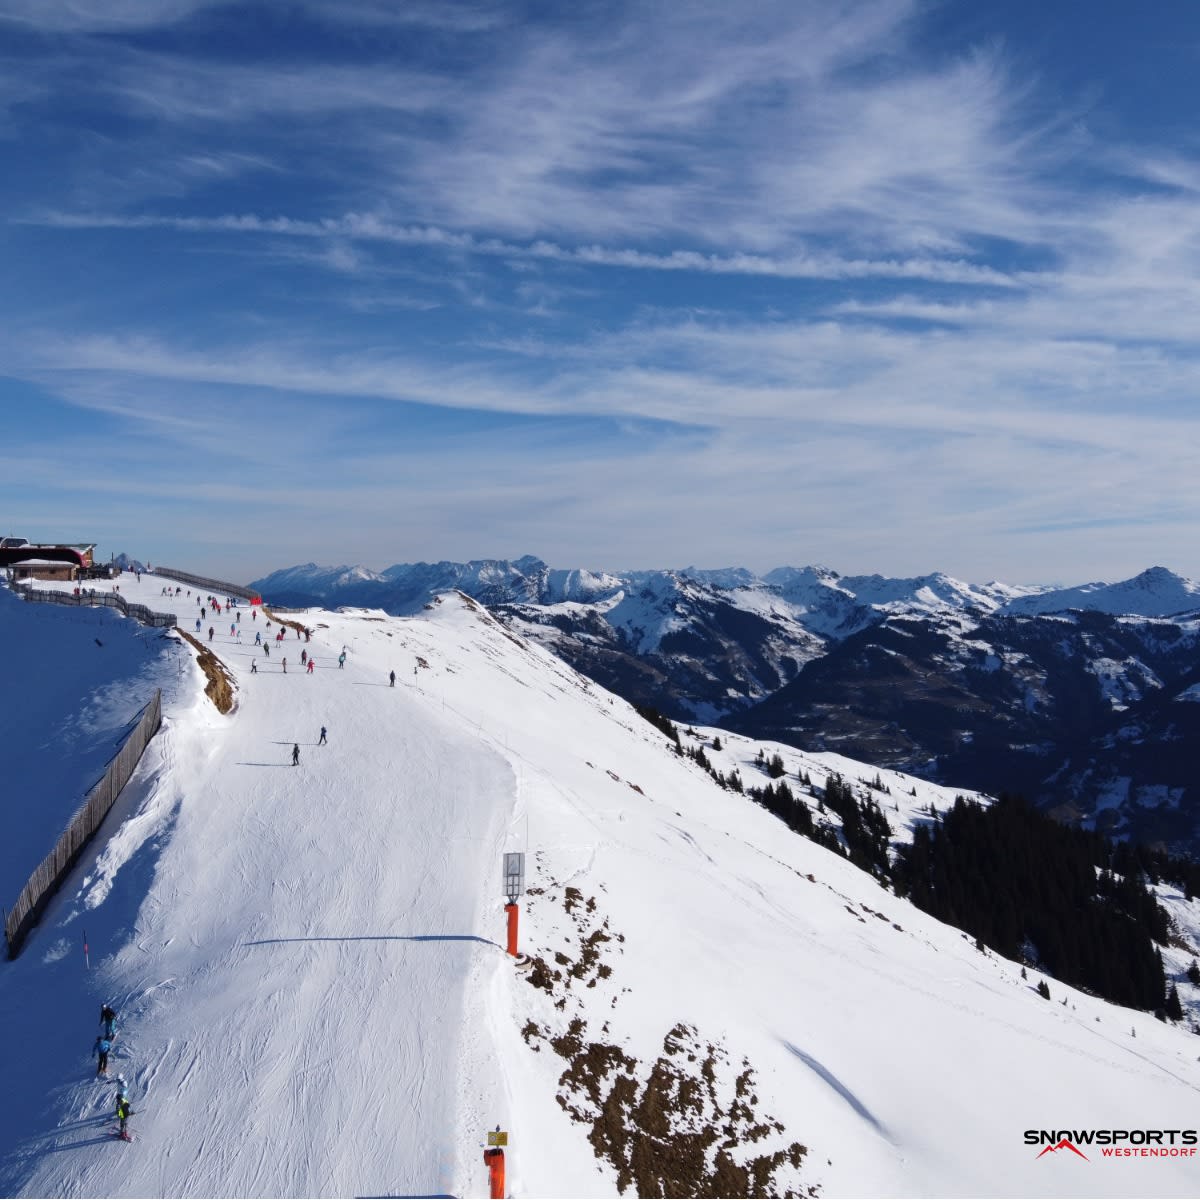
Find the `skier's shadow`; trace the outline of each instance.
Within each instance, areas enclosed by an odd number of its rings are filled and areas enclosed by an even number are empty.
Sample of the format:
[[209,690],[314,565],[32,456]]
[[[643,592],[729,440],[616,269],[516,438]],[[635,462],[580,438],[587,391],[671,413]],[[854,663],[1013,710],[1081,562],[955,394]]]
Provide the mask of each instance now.
[[107,1134],[104,1136],[65,1144],[46,1148],[45,1153],[53,1153],[69,1151],[88,1146],[100,1144],[114,1140],[117,1140]]
[[242,765],[254,767],[279,767],[290,766],[290,763],[283,763],[275,762],[271,763],[251,762],[240,762],[234,765]]
[[73,1129],[80,1129],[86,1126],[95,1126],[112,1119],[109,1114],[98,1114],[91,1117],[57,1126],[57,1131],[61,1131]]

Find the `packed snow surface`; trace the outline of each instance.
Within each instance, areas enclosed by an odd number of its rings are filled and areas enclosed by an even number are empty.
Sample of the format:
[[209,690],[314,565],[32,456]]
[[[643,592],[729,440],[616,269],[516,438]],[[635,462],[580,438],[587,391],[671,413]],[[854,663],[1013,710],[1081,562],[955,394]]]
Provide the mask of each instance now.
[[[1196,1195],[1196,1158],[1046,1154],[1022,1141],[1025,1129],[1179,1129],[1193,1126],[1200,1075],[1194,1036],[1050,982],[1051,1003],[1035,995],[1037,980],[903,903],[837,856],[794,834],[744,797],[724,791],[625,704],[502,627],[475,602],[451,593],[411,619],[360,611],[286,614],[313,634],[309,642],[238,609],[202,618],[200,639],[220,656],[236,685],[236,709],[222,717],[202,694],[204,678],[174,636],[112,657],[111,726],[131,719],[125,677],[163,686],[165,723],[113,815],[15,962],[0,968],[10,1114],[0,1138],[0,1191],[8,1195],[216,1196],[485,1195],[484,1134],[498,1125],[509,1133],[508,1190],[512,1196],[616,1196],[618,1176],[563,1104],[589,1117],[595,1106],[569,1081],[551,1040],[569,1041],[569,1022],[628,1057],[642,1082],[677,1027],[712,1051],[711,1097],[728,1114],[745,1063],[765,1137],[735,1153],[755,1155],[799,1140],[808,1154],[774,1178],[779,1190],[817,1187],[824,1196]],[[92,726],[103,687],[89,649],[63,633],[88,610],[26,606],[2,597],[0,655],[10,664],[18,640],[39,646],[35,669],[2,689],[6,723],[52,680],[78,680],[45,705],[45,729]],[[39,771],[64,745],[32,742],[6,777],[9,825],[43,805],[68,814],[70,778]],[[130,1080],[137,1141],[126,1146],[107,1135],[113,1094],[88,1057],[102,1001],[120,1012],[111,1072]],[[527,852],[520,949],[565,977],[546,992],[505,955],[501,855]],[[945,791],[883,771],[895,825],[911,828],[924,806],[951,802]],[[122,576],[125,597],[175,612],[194,634],[196,596],[163,597],[163,578]],[[829,754],[790,758],[788,770],[871,780],[875,770]],[[719,763],[752,774],[757,744],[723,736]],[[14,898],[31,867],[6,860],[3,884]],[[301,649],[316,656],[314,672],[301,671]],[[271,654],[249,644],[263,630]]]

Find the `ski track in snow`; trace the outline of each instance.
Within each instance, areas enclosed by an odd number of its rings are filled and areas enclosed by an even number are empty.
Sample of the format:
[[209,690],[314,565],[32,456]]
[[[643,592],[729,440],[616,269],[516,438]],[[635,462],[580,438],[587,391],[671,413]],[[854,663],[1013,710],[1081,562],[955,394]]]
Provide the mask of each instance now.
[[[269,674],[264,657],[257,676],[249,676],[246,648],[216,646],[239,673],[238,709],[231,720],[205,719],[200,730],[168,728],[155,742],[187,777],[176,823],[130,941],[104,962],[103,977],[112,983],[153,968],[174,984],[145,988],[135,1004],[126,999],[110,1074],[138,1060],[132,1082],[146,1142],[170,1149],[160,1158],[139,1148],[139,1166],[85,1148],[44,1158],[18,1189],[29,1195],[345,1195],[444,1191],[447,1181],[437,1146],[453,1142],[457,1100],[453,1067],[467,984],[476,959],[501,950],[479,934],[481,895],[497,891],[500,834],[513,801],[512,774],[503,759],[403,690],[365,687],[367,672],[352,656],[345,670]],[[85,906],[103,904],[108,884],[162,814],[152,805],[109,834],[82,886]],[[317,639],[308,647],[328,663],[337,658]],[[300,766],[290,767],[291,741],[302,743]],[[321,724],[331,728],[329,746],[315,746]]]

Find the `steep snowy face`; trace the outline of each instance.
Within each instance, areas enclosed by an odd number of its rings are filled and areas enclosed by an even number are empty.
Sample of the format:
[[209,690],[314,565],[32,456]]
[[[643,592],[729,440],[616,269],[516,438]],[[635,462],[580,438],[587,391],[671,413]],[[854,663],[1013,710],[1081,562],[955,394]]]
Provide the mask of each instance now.
[[731,590],[751,588],[760,583],[758,577],[745,568],[702,569],[694,567],[688,567],[681,570],[679,574],[721,590]]
[[382,572],[389,586],[370,601],[390,611],[414,611],[438,592],[454,588],[490,603],[502,603],[516,601],[536,601],[547,566],[534,556],[525,556],[515,561],[487,559],[458,563],[444,561],[437,563],[397,564]]
[[996,607],[996,602],[989,592],[940,573],[905,579],[888,578],[877,575],[840,578],[840,586],[853,594],[859,601],[884,612],[919,610],[933,612],[947,609],[958,610],[970,608],[990,611]]
[[539,603],[552,604],[565,602],[582,603],[601,603],[617,595],[623,588],[623,581],[617,576],[605,573],[595,573],[585,570],[553,570],[547,568],[542,575],[542,585],[538,598]]
[[266,594],[276,597],[279,603],[286,603],[293,599],[329,599],[336,603],[337,597],[365,584],[380,582],[382,576],[362,566],[321,567],[314,563],[308,563],[275,572],[251,585]]
[[869,604],[860,602],[852,591],[843,586],[839,576],[823,567],[775,568],[764,577],[764,581],[792,606],[798,620],[808,629],[822,637],[837,640],[849,636],[879,619],[879,615]]
[[642,654],[658,649],[664,637],[683,628],[689,615],[694,612],[697,602],[708,596],[708,589],[697,582],[671,572],[650,572],[643,574],[634,572],[630,577],[631,587],[623,592],[621,599],[606,611],[606,619],[616,629],[623,632],[637,653]]
[[1200,584],[1161,567],[1153,567],[1131,579],[1112,584],[1098,582],[1013,599],[1004,604],[1003,611],[1016,614],[1054,613],[1077,609],[1097,611],[1117,615],[1135,615],[1145,617],[1171,617],[1200,611]]

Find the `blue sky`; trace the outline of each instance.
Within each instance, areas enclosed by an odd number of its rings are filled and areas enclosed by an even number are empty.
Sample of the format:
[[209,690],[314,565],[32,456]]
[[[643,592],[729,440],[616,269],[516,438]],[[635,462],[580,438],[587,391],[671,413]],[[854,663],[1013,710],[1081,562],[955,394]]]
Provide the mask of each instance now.
[[841,571],[1067,583],[1123,577],[1155,563],[1195,576],[1200,506],[1200,137],[1195,128],[1200,17],[1192,3],[1028,2],[507,3],[381,0],[214,3],[208,0],[0,0],[0,418],[0,528],[33,538],[90,539],[113,551],[248,580],[281,566],[539,555],[558,567],[625,568],[822,563]]

